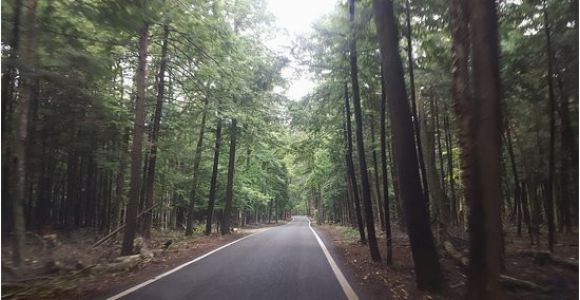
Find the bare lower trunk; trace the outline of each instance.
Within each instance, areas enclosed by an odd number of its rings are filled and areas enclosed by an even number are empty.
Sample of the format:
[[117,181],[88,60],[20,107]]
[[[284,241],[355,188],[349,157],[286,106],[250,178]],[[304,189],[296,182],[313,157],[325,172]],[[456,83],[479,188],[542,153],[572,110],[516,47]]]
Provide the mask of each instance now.
[[192,188],[190,196],[190,202],[187,219],[186,226],[185,235],[189,236],[193,233],[193,229],[194,213],[196,196],[198,184],[198,174],[202,151],[204,135],[206,123],[207,114],[209,99],[209,95],[206,95],[200,128],[199,136],[197,141],[195,153],[194,158],[193,173],[192,178]]
[[[155,176],[160,125],[161,120],[165,88],[165,77],[167,62],[168,43],[170,30],[169,24],[166,24],[162,27],[164,28],[162,49],[161,54],[161,59],[158,77],[158,87],[155,111],[153,125],[150,135],[150,143],[149,162],[147,170],[147,175],[145,185],[145,192],[144,207],[148,207],[152,206],[154,198]],[[147,213],[143,219],[143,227],[142,231],[144,239],[150,239],[152,223],[152,213]]]
[[217,124],[215,138],[215,143],[213,165],[210,186],[208,205],[205,232],[206,235],[210,235],[212,231],[212,225],[213,217],[215,202],[217,180],[219,160],[221,141],[221,132],[222,128],[221,119],[217,119]]
[[387,135],[386,128],[386,99],[384,79],[382,67],[381,68],[381,82],[380,127],[380,143],[381,147],[380,150],[382,178],[383,184],[384,205],[385,229],[387,253],[386,261],[387,265],[392,265],[392,240],[390,220],[389,194],[388,183],[388,176],[387,167],[388,163],[387,158],[387,148],[386,139]]
[[[358,71],[356,47],[356,40],[353,34],[350,41],[350,66],[353,95],[353,103],[355,115],[356,127],[356,139],[361,179],[362,198],[364,207],[366,228],[367,230],[367,237],[370,254],[373,261],[380,261],[381,259],[376,238],[370,190],[370,186],[367,168],[365,153],[363,133],[363,124],[358,77]],[[354,0],[349,1],[350,22],[354,25]]]
[[229,234],[230,232],[231,214],[233,195],[233,186],[235,166],[236,139],[237,121],[234,117],[231,121],[230,140],[229,158],[226,191],[226,195],[224,212],[223,221],[221,227],[221,231],[222,235]]
[[37,9],[37,0],[29,0],[23,6],[25,9],[25,19],[26,29],[23,36],[23,51],[21,55],[22,71],[22,76],[19,100],[16,107],[17,126],[13,134],[14,138],[14,147],[12,161],[13,178],[12,211],[14,240],[13,243],[13,262],[16,267],[19,267],[23,258],[23,254],[25,237],[25,222],[23,206],[26,200],[25,198],[27,183],[28,145],[29,131],[29,114],[31,102],[31,98],[34,96],[36,69],[37,27],[36,17]]
[[353,156],[352,137],[352,133],[350,111],[350,104],[348,96],[348,87],[345,82],[345,129],[347,154],[346,154],[349,184],[352,190],[353,201],[355,205],[356,218],[358,226],[360,238],[361,243],[366,244],[366,239],[364,225],[361,208],[358,187],[356,180],[356,175],[354,167]]
[[403,73],[402,61],[399,53],[398,30],[392,0],[374,0],[374,7],[375,20],[383,70],[386,95],[388,101],[390,118],[391,119],[395,160],[399,163],[397,172],[400,182],[400,191],[404,206],[418,289],[439,290],[443,287],[443,277],[430,226],[429,217],[422,192],[418,188],[421,184],[412,121],[408,118],[411,114],[408,102]]
[[142,143],[144,127],[144,122],[145,86],[146,64],[149,24],[144,24],[139,31],[138,53],[139,53],[137,70],[135,78],[136,84],[137,95],[135,103],[135,114],[133,142],[131,156],[132,158],[130,188],[126,213],[126,227],[121,251],[121,255],[130,255],[133,251],[133,242],[137,227],[137,214],[139,203],[139,198],[141,183]]

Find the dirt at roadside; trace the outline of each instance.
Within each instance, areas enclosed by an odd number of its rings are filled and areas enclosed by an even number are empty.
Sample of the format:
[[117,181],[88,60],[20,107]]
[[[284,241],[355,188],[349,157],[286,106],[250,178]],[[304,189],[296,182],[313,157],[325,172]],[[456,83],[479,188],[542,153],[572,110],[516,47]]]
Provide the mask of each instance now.
[[[438,294],[421,291],[416,288],[410,245],[406,234],[402,232],[397,228],[393,228],[393,266],[387,266],[385,262],[374,263],[370,260],[368,246],[358,243],[355,235],[343,227],[328,225],[317,225],[317,231],[325,236],[325,240],[332,241],[336,254],[356,277],[369,299],[464,299],[465,289],[465,278],[462,268],[452,259],[439,250],[440,260],[447,286],[443,292]],[[543,300],[570,299],[578,299],[578,270],[572,270],[546,263],[539,265],[532,257],[521,255],[520,251],[533,249],[525,239],[517,237],[509,231],[506,235],[506,255],[505,259],[506,275],[535,283],[543,287],[548,287],[549,291],[543,292],[514,288],[504,290],[506,299],[530,300],[539,299]],[[577,233],[561,235],[556,246],[556,256],[578,262],[578,237]],[[386,250],[385,236],[380,230],[377,236],[381,254],[385,255]]]
[[[11,269],[3,264],[2,273],[2,299],[104,299],[171,269],[215,249],[247,235],[264,230],[268,227],[277,226],[267,224],[240,229],[229,235],[223,236],[216,234],[205,236],[200,233],[188,239],[181,237],[184,233],[154,234],[150,247],[155,254],[153,258],[149,259],[139,258],[138,262],[123,270],[107,271],[96,271],[95,265],[100,265],[98,262],[103,260],[105,255],[114,255],[119,254],[119,244],[109,245],[93,250],[90,242],[82,242],[76,241],[73,247],[70,242],[64,241],[54,249],[50,255],[39,251],[45,246],[37,245],[31,245],[31,254],[19,277],[11,276]],[[47,274],[46,262],[53,261],[56,256],[59,262],[65,255],[69,251],[69,260],[66,268],[53,273]],[[3,249],[3,259],[8,256],[8,249]],[[165,249],[165,243],[171,239],[171,245]],[[80,261],[84,262],[76,268],[73,264],[80,264]],[[45,260],[47,256],[51,257],[50,261]]]

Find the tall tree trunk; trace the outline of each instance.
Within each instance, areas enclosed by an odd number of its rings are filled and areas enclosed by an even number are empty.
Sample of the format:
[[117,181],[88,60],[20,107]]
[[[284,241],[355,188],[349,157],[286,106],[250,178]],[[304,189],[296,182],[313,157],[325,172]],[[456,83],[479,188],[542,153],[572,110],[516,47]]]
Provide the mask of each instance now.
[[550,27],[546,5],[546,0],[542,2],[543,7],[544,27],[546,38],[546,48],[548,59],[548,69],[547,78],[548,82],[549,102],[550,129],[549,162],[549,174],[546,192],[546,196],[544,198],[544,206],[548,227],[548,246],[551,253],[555,249],[553,249],[555,241],[555,231],[553,207],[553,194],[555,163],[555,113],[555,99],[553,83],[553,77],[554,73],[553,64],[553,56],[552,52]]
[[356,175],[354,167],[353,157],[352,134],[351,118],[350,107],[350,103],[348,95],[348,85],[345,81],[345,114],[346,132],[347,160],[347,167],[349,175],[350,185],[352,189],[353,200],[355,205],[355,209],[356,215],[360,238],[361,243],[366,244],[366,239],[362,214],[359,195],[358,186],[356,180]]
[[521,188],[519,176],[517,169],[517,165],[515,161],[515,156],[513,148],[511,133],[510,125],[507,121],[505,130],[506,134],[506,140],[507,148],[510,159],[512,172],[513,172],[514,184],[514,203],[517,219],[517,235],[521,236],[521,204]]
[[465,171],[469,172],[468,181],[464,181],[466,191],[466,198],[470,206],[469,228],[470,238],[470,257],[467,272],[467,298],[472,299],[502,299],[499,283],[499,276],[502,266],[501,262],[502,252],[502,233],[501,206],[502,201],[501,184],[501,129],[502,125],[498,43],[498,29],[495,2],[491,0],[473,0],[469,9],[469,22],[473,55],[473,98],[470,102],[456,103],[460,105],[470,105],[461,109],[465,114],[457,117],[470,119],[469,127],[462,129],[467,133],[470,158]]
[[[458,213],[457,209],[458,207],[458,203],[455,186],[453,155],[452,140],[451,131],[447,114],[444,114],[444,124],[445,138],[447,153],[447,166],[449,174],[450,188],[451,197],[450,198],[451,204],[450,202],[451,209],[450,213],[450,217],[454,225],[458,223]],[[447,106],[445,110],[447,111]]]
[[187,220],[185,234],[187,236],[191,236],[193,232],[194,211],[195,207],[196,194],[198,185],[199,171],[199,166],[200,166],[204,135],[205,130],[209,99],[209,93],[204,100],[204,108],[201,121],[200,130],[197,142],[196,147],[194,158],[191,192],[190,197],[190,202]]
[[37,21],[36,17],[37,9],[37,0],[31,0],[24,4],[26,20],[25,18],[26,29],[23,34],[23,51],[21,55],[21,62],[23,66],[21,70],[22,78],[21,83],[20,98],[16,106],[15,113],[17,117],[16,131],[14,133],[12,168],[14,172],[13,184],[12,207],[14,237],[13,246],[13,262],[16,267],[19,267],[23,258],[23,254],[25,237],[25,222],[23,206],[25,201],[25,190],[27,186],[28,143],[29,127],[29,114],[32,98],[34,97],[35,83],[37,74],[36,65],[37,31]]
[[443,278],[430,226],[429,215],[425,206],[426,202],[421,192],[418,188],[421,184],[420,180],[412,120],[407,116],[411,116],[403,75],[402,61],[399,53],[398,30],[392,0],[374,0],[374,13],[382,65],[384,73],[384,80],[386,96],[388,101],[392,130],[395,160],[399,163],[397,172],[400,180],[400,191],[406,215],[408,234],[410,240],[418,289],[439,290],[443,287]]
[[394,157],[394,148],[390,140],[387,140],[388,155],[387,159],[389,160],[389,165],[391,165],[390,171],[391,175],[394,195],[395,202],[394,200],[397,216],[397,222],[400,230],[406,233],[406,220],[405,213],[401,206],[402,206],[402,201],[400,197],[399,186],[398,171],[398,165]]
[[[153,126],[150,133],[150,144],[149,161],[145,186],[144,210],[153,205],[154,197],[155,177],[157,154],[160,127],[160,123],[162,115],[165,87],[165,76],[168,58],[167,56],[168,48],[168,43],[170,31],[170,27],[167,22],[163,27],[163,40],[162,44],[160,66],[158,76],[158,82],[156,104],[154,116]],[[148,212],[143,217],[143,229],[142,231],[144,239],[148,240],[151,236],[152,218],[152,212]]]
[[359,161],[359,166],[361,175],[363,204],[365,209],[365,218],[368,244],[372,260],[375,261],[380,261],[381,259],[376,238],[370,190],[363,136],[363,124],[358,77],[358,71],[356,45],[356,40],[354,23],[355,11],[355,5],[354,0],[349,0],[349,17],[352,31],[350,43],[350,67],[353,96],[353,101],[356,125],[356,138]]
[[[578,168],[570,168],[570,166],[578,166],[578,147],[576,138],[570,122],[570,117],[569,100],[564,89],[563,84],[562,74],[558,66],[556,58],[554,58],[554,68],[558,75],[556,76],[560,95],[561,137],[560,141],[561,145],[561,153],[560,157],[561,165],[561,188],[560,207],[562,218],[560,232],[564,228],[569,234],[572,229],[572,219],[570,209],[571,199],[578,199]],[[572,183],[572,196],[570,196],[569,186],[570,178]]]
[[2,75],[2,95],[1,99],[2,103],[2,123],[3,142],[8,138],[8,134],[12,132],[10,131],[13,110],[13,106],[15,103],[14,94],[15,84],[17,73],[17,60],[19,55],[21,18],[22,4],[22,0],[15,0],[13,4],[12,20],[12,35],[11,35],[9,55],[7,61],[6,71]]
[[433,120],[434,119],[432,105],[428,115],[425,108],[426,104],[420,101],[418,110],[419,120],[419,126],[421,129],[421,138],[423,142],[423,155],[426,159],[426,173],[428,182],[431,201],[431,212],[435,220],[438,234],[440,241],[443,236],[445,231],[445,227],[447,223],[447,211],[444,206],[444,196],[440,184],[439,176],[436,171],[434,127]]
[[[235,166],[236,137],[237,133],[237,120],[233,117],[231,121],[230,138],[230,143],[229,156],[228,169],[226,191],[226,195],[224,212],[223,219],[221,226],[221,235],[230,234],[231,213],[233,197],[233,186]],[[277,217],[276,220],[277,223]]]
[[126,128],[120,143],[119,154],[118,161],[119,159],[119,165],[115,181],[115,198],[113,211],[112,216],[112,227],[117,227],[121,223],[120,214],[120,209],[124,203],[125,183],[125,176],[127,164],[127,154],[128,150],[129,134],[130,128]]
[[443,145],[441,139],[440,111],[437,97],[435,97],[433,105],[434,109],[433,113],[435,125],[435,128],[434,128],[437,140],[436,139],[439,165],[441,176],[440,184],[441,184],[443,194],[443,198],[446,204],[446,208],[447,210],[446,214],[449,216],[451,209],[450,203],[447,191],[446,183],[445,178],[446,174],[445,174],[443,154]]
[[379,217],[381,228],[384,232],[385,228],[385,217],[382,204],[385,201],[381,201],[381,195],[380,186],[381,184],[379,180],[379,171],[378,164],[377,153],[375,145],[375,138],[374,119],[371,114],[370,123],[371,142],[372,148],[372,155],[374,171],[374,175],[376,192],[377,205],[377,209],[379,213]]
[[421,175],[422,190],[425,202],[429,204],[429,187],[427,177],[427,173],[424,158],[423,149],[420,131],[421,130],[418,119],[414,76],[412,36],[412,32],[410,12],[410,5],[409,0],[405,0],[406,29],[405,35],[407,43],[407,52],[408,66],[412,113],[412,124],[417,146],[416,151],[418,158]]
[[215,143],[213,164],[212,173],[210,183],[210,187],[208,205],[207,214],[206,227],[204,232],[206,235],[210,235],[212,230],[212,222],[215,204],[216,190],[218,170],[221,141],[222,122],[218,115],[215,137]]
[[382,171],[382,178],[384,201],[384,208],[386,244],[387,254],[386,261],[387,265],[392,265],[392,238],[390,220],[389,193],[388,185],[387,158],[387,149],[386,138],[387,134],[386,129],[386,100],[384,76],[382,66],[381,67],[381,92],[380,115],[380,155],[382,163],[381,167]]
[[144,125],[144,119],[145,111],[144,107],[145,101],[145,87],[146,65],[149,25],[145,23],[139,30],[138,55],[138,64],[135,78],[136,84],[135,119],[134,123],[132,151],[131,154],[132,159],[131,166],[131,171],[130,188],[126,212],[126,225],[121,252],[121,255],[130,255],[133,251],[133,242],[137,227],[137,214],[139,203],[139,198],[141,182],[142,144]]
[[[2,118],[1,122],[2,140],[2,157],[12,158],[13,155],[10,140],[13,134],[14,106],[17,102],[14,96],[14,91],[16,87],[17,66],[19,53],[21,20],[22,0],[15,0],[13,4],[12,20],[12,33],[11,40],[9,44],[10,48],[5,71],[2,75],[1,92],[1,110]],[[2,189],[1,187],[2,195],[2,225],[5,230],[12,230],[14,223],[12,212],[13,210],[11,203],[14,193],[12,184],[15,179],[10,175],[13,167],[12,162],[7,162],[2,164]]]

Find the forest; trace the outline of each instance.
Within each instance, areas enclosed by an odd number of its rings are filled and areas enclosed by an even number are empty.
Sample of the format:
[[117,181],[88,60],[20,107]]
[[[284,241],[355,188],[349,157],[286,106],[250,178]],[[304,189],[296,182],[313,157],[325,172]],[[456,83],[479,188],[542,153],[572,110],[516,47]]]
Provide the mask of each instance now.
[[[578,297],[578,0],[338,0],[328,14],[320,15],[308,33],[293,37],[289,49],[274,51],[267,42],[282,34],[265,0],[56,0],[4,0],[1,7],[2,23],[2,133],[2,296],[17,299],[79,298],[78,289],[99,272],[112,273],[123,268],[135,273],[145,270],[143,262],[189,243],[208,242],[216,247],[245,234],[242,228],[259,228],[292,223],[292,216],[307,215],[317,231],[336,242],[332,250],[368,288],[373,299],[570,299]],[[303,98],[293,100],[284,92],[293,84],[288,75],[308,77],[315,85]],[[48,292],[38,286],[71,280],[75,286]],[[393,283],[398,276],[410,282],[403,297]]]

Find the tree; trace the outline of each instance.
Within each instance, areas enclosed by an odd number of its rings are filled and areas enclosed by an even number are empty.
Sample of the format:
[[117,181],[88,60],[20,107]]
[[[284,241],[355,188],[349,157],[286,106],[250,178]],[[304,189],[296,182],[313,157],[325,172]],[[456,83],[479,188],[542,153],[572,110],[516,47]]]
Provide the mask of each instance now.
[[360,201],[358,188],[354,166],[353,156],[352,137],[351,115],[350,108],[350,103],[348,95],[348,85],[349,84],[345,83],[345,90],[344,94],[345,100],[345,115],[346,123],[345,121],[346,151],[346,155],[349,185],[352,190],[354,205],[355,203],[355,210],[360,238],[361,243],[366,244],[367,239],[365,235],[364,224],[362,216]]
[[[25,236],[25,222],[23,209],[26,193],[28,161],[29,159],[28,151],[29,127],[29,115],[32,99],[35,95],[37,70],[36,67],[37,59],[36,55],[37,47],[37,9],[38,1],[32,0],[24,4],[25,10],[24,11],[26,28],[23,33],[23,48],[20,59],[25,66],[22,83],[21,82],[20,93],[16,108],[17,120],[16,130],[13,134],[14,138],[14,149],[12,153],[12,170],[16,170],[13,181],[12,209],[14,228],[13,259],[15,266],[19,267],[23,259],[23,255]],[[18,6],[22,4],[17,3]]]
[[386,128],[386,105],[387,105],[384,79],[382,65],[381,67],[381,92],[380,115],[380,150],[382,178],[383,184],[384,205],[385,223],[385,228],[387,252],[387,263],[388,265],[392,264],[392,240],[390,220],[389,195],[388,183],[387,160],[387,150],[386,139],[387,135]]
[[209,97],[207,94],[204,100],[204,105],[198,138],[195,150],[193,165],[192,183],[191,188],[190,198],[190,202],[186,226],[185,235],[190,236],[193,232],[194,211],[195,207],[196,195],[198,187],[199,169],[200,166],[204,135],[206,123],[208,109]]
[[[353,102],[356,125],[356,139],[359,161],[360,173],[362,185],[362,196],[365,214],[365,219],[369,248],[373,261],[380,261],[381,259],[376,238],[370,191],[370,187],[367,168],[363,136],[363,125],[358,76],[358,72],[356,48],[356,40],[352,35],[349,47],[350,53],[350,63],[351,79],[353,98]],[[349,16],[351,24],[354,24],[354,0],[349,0]]]
[[405,116],[411,116],[404,81],[402,63],[398,47],[398,32],[394,14],[392,1],[374,0],[374,13],[384,78],[385,90],[389,108],[389,115],[391,119],[395,160],[399,163],[397,171],[400,185],[400,196],[403,202],[407,223],[408,234],[411,244],[417,284],[420,289],[439,290],[443,285],[443,278],[437,255],[429,222],[429,217],[422,193],[417,188],[420,184],[419,172],[412,124],[410,118]]
[[217,184],[218,168],[220,151],[221,141],[221,137],[222,123],[221,119],[218,114],[217,125],[216,124],[215,138],[215,142],[213,164],[210,185],[209,198],[207,212],[207,216],[206,225],[204,233],[207,235],[210,235],[212,231],[212,223],[214,211]]
[[[149,136],[150,149],[149,150],[149,160],[147,165],[144,200],[144,209],[147,209],[152,206],[153,202],[156,164],[157,160],[157,154],[159,135],[165,91],[165,76],[167,65],[167,61],[168,43],[170,31],[170,25],[167,23],[163,25],[163,32],[161,56],[159,71],[157,78],[157,93],[156,104],[152,127]],[[148,212],[143,219],[143,235],[146,240],[151,238],[152,213]]]
[[[496,12],[494,1],[472,1],[468,11],[465,1],[455,1],[453,7],[454,26],[453,33],[453,50],[455,67],[453,75],[455,108],[460,130],[460,142],[462,146],[462,165],[466,199],[470,206],[469,228],[470,232],[470,245],[467,288],[467,297],[471,299],[498,299],[501,295],[499,285],[499,275],[501,268],[502,231],[501,222],[501,169],[500,165],[501,149],[501,123],[499,61]],[[473,47],[473,81],[468,81],[467,50],[470,43]],[[473,82],[473,96],[468,95],[467,82]],[[472,34],[467,38],[468,24]]]
[[135,111],[135,116],[133,132],[133,141],[131,155],[131,174],[129,195],[129,199],[127,205],[126,222],[127,226],[124,234],[121,255],[128,255],[132,253],[133,249],[133,242],[135,235],[137,224],[137,213],[139,202],[139,198],[141,182],[142,140],[143,136],[144,122],[145,84],[146,64],[149,28],[149,24],[144,22],[138,32],[139,36],[138,49],[138,62],[137,71],[135,77],[136,88]]

